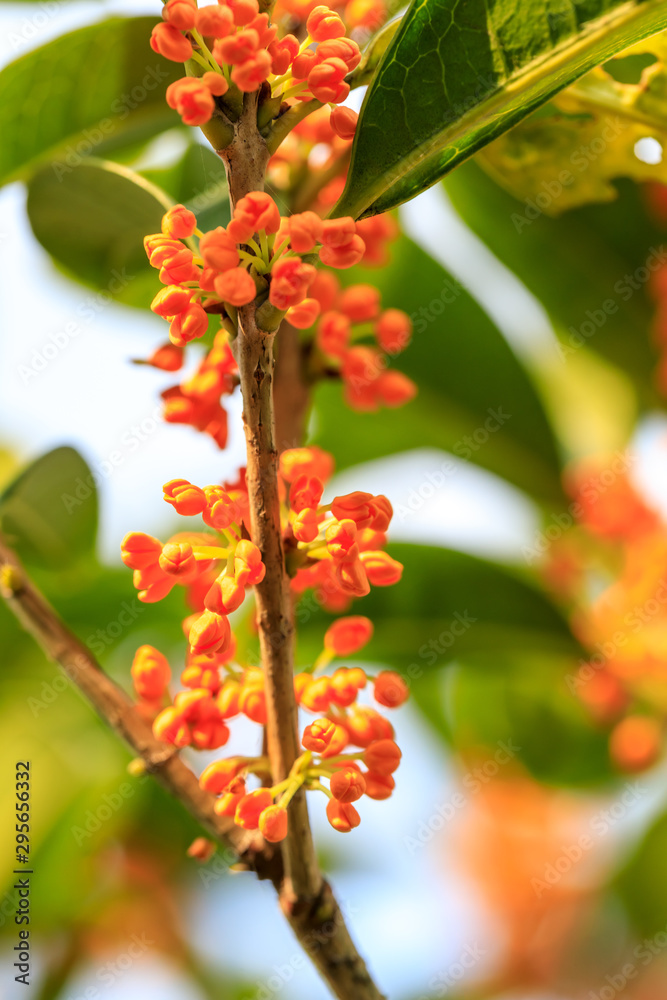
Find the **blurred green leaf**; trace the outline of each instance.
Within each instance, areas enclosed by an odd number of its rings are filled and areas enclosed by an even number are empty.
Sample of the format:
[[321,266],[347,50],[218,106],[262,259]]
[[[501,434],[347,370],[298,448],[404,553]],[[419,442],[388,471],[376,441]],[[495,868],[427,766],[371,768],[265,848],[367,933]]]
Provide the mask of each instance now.
[[[340,468],[420,446],[443,448],[504,478],[538,499],[562,503],[560,461],[554,436],[536,390],[520,361],[492,322],[461,285],[407,237],[392,246],[392,262],[380,271],[345,273],[345,282],[370,280],[381,289],[383,307],[398,307],[410,314],[414,324],[413,343],[396,359],[395,366],[417,382],[418,397],[400,409],[361,414],[342,404],[339,384],[318,386],[315,405],[315,442],[335,454]],[[496,427],[501,427],[489,433],[485,426]],[[494,413],[502,418],[494,424]]]
[[94,552],[98,519],[97,490],[92,472],[82,457],[72,447],[58,447],[36,460],[5,488],[0,497],[0,527],[8,542],[16,548],[22,558],[44,566],[61,567]]
[[[664,861],[667,856],[667,814],[663,813],[653,823],[633,851],[629,860],[617,878],[615,885],[637,930],[643,935],[654,935],[659,931],[664,932],[667,925],[667,866]],[[648,791],[640,775],[634,784],[639,791],[639,798]]]
[[48,167],[33,176],[28,185],[27,211],[34,235],[66,273],[92,287],[104,290],[118,300],[130,304],[145,307],[160,287],[157,271],[150,266],[143,247],[143,238],[147,233],[159,232],[162,215],[172,202],[159,188],[138,174],[115,163],[89,158],[59,181]]
[[209,148],[193,141],[188,147],[182,157],[167,168],[146,170],[141,171],[143,176],[169,194],[175,202],[184,204],[196,214],[199,228],[204,231],[227,224],[230,218],[229,200],[225,170],[221,158]]
[[589,0],[584,4],[563,5],[562,0],[500,0],[490,3],[474,0],[463,5],[456,0],[414,0],[401,22],[363,102],[345,191],[333,214],[357,217],[383,212],[415,196],[496,137],[502,134],[563,88],[616,53],[665,27],[664,7],[659,0]]
[[562,357],[554,355],[553,364],[560,364],[583,344],[606,357],[634,379],[641,401],[647,406],[656,400],[651,385],[656,357],[647,337],[654,309],[647,295],[648,259],[654,268],[662,261],[664,234],[651,223],[636,185],[619,183],[621,196],[610,205],[593,205],[573,210],[557,218],[546,217],[535,202],[520,203],[494,183],[475,163],[468,163],[455,172],[447,179],[446,190],[465,222],[516,275],[547,309],[563,342]]
[[68,33],[21,57],[0,72],[0,184],[26,177],[37,164],[49,160],[55,179],[67,177],[91,153],[148,138],[179,122],[179,118],[164,102],[165,87],[182,74],[182,68],[165,60],[150,49],[148,42],[155,17],[113,18]]

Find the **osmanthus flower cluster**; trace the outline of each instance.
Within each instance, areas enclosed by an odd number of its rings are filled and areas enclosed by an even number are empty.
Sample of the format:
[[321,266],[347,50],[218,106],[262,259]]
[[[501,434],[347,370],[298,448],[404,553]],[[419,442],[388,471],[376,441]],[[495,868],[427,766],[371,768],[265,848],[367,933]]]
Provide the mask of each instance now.
[[[311,261],[318,258],[333,268],[348,268],[361,260],[366,250],[353,219],[322,220],[316,213],[308,211],[283,218],[269,194],[255,191],[238,202],[229,225],[205,233],[198,230],[194,214],[180,204],[171,208],[162,219],[162,232],[144,237],[145,250],[165,287],[155,296],[151,309],[169,322],[169,343],[159,348],[147,362],[173,372],[183,365],[183,347],[208,333],[210,314],[223,315],[223,325],[194,376],[163,393],[165,419],[170,422],[186,423],[210,435],[222,449],[227,441],[227,417],[220,398],[237,386],[237,369],[230,342],[235,332],[236,309],[258,299],[258,321],[275,328],[283,317],[299,329],[309,329],[324,358],[319,371],[338,372],[345,385],[347,402],[356,409],[371,410],[381,405],[396,407],[408,402],[417,392],[413,382],[398,371],[388,370],[388,359],[407,347],[412,333],[409,317],[395,308],[382,311],[379,292],[370,285],[355,285],[343,291],[332,271],[318,271]],[[373,347],[356,343],[369,337],[375,342]],[[319,366],[311,361],[311,375],[317,376]],[[197,248],[187,244],[198,236]]]
[[[202,517],[203,529],[178,532],[165,543],[144,533],[130,532],[122,542],[122,561],[132,569],[141,602],[161,601],[176,586],[184,587],[191,612],[182,623],[189,647],[180,679],[183,689],[170,697],[171,670],[165,656],[149,644],[138,648],[131,670],[141,713],[152,721],[155,736],[172,746],[214,750],[228,743],[231,719],[242,714],[262,727],[267,722],[263,670],[239,658],[229,617],[243,606],[249,588],[263,581],[265,570],[260,551],[249,536],[248,498],[242,475],[237,483],[199,487],[181,479],[166,483],[163,496],[179,515]],[[265,756],[233,756],[210,765],[201,776],[202,787],[217,794],[216,810],[247,829],[259,828],[268,840],[281,840],[287,831],[287,805],[299,787],[323,791],[328,796],[327,815],[335,829],[348,832],[360,821],[353,803],[364,795],[381,800],[391,795],[401,754],[393,739],[393,726],[371,705],[360,704],[360,694],[368,685],[369,675],[359,667],[339,666],[326,673],[332,662],[354,655],[371,639],[373,627],[369,619],[356,615],[339,618],[325,633],[323,651],[311,665],[294,676],[295,699],[304,710],[317,716],[303,731],[303,751],[286,780],[273,787],[247,788],[251,776],[264,780],[270,769]],[[311,587],[327,607],[339,610],[374,587],[391,585],[400,579],[403,567],[383,550],[393,509],[386,497],[357,492],[322,501],[326,483],[333,472],[333,458],[317,448],[296,448],[282,454],[280,467],[283,502],[282,532],[295,598]],[[403,703],[409,694],[404,681],[394,672],[384,670],[371,679],[375,704],[392,709]]]
[[590,653],[566,678],[569,686],[602,725],[610,725],[610,758],[624,771],[641,771],[653,764],[662,750],[664,735],[664,695],[667,678],[667,581],[664,574],[667,563],[667,525],[640,493],[631,476],[633,456],[617,454],[606,459],[586,460],[571,470],[566,481],[574,501],[571,509],[579,523],[550,546],[546,565],[547,579],[569,603],[574,631]]

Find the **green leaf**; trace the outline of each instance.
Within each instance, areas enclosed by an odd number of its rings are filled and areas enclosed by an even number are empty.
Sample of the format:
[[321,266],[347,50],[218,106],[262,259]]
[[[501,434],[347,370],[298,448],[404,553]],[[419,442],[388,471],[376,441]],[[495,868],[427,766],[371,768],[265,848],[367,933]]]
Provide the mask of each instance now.
[[399,17],[384,25],[371,39],[363,51],[361,60],[358,66],[345,78],[352,88],[367,85],[373,77],[384,55],[397,32],[401,22]]
[[667,11],[663,0],[520,0],[467,0],[413,0],[364,100],[354,144],[346,188],[333,214],[358,218],[387,210],[417,195],[478,150],[516,124],[559,91],[619,51],[667,26]]
[[[382,293],[383,306],[403,308],[414,319],[413,343],[393,364],[417,382],[418,397],[400,409],[358,414],[342,404],[339,384],[319,385],[315,403],[316,442],[332,452],[347,466],[417,447],[435,447],[449,451],[505,478],[538,499],[563,503],[560,481],[560,462],[554,436],[537,393],[527,373],[493,323],[459,283],[407,237],[392,246],[392,262],[370,278]],[[344,272],[346,282],[369,280],[366,272]],[[502,416],[501,427],[489,434],[484,425],[494,426],[492,412]]]
[[73,448],[64,446],[47,453],[31,464],[0,494],[0,529],[10,544],[16,547],[22,558],[43,566],[60,568],[95,550],[98,516],[97,492],[93,474],[83,458]]
[[165,86],[183,74],[182,67],[166,61],[151,50],[148,42],[155,17],[113,18],[73,31],[21,57],[0,72],[0,184],[28,176],[36,164],[51,160],[50,168],[57,179],[67,177],[89,155],[152,136],[179,122],[178,116],[165,104]]
[[143,236],[160,231],[161,218],[172,202],[160,189],[136,173],[115,163],[89,158],[59,181],[50,168],[41,169],[28,184],[27,211],[35,237],[65,271],[78,280],[98,289],[103,289],[121,302],[145,307],[160,287],[157,271],[150,266],[143,247]]
[[593,205],[577,209],[556,218],[547,217],[535,202],[519,202],[499,187],[473,162],[452,173],[446,183],[447,192],[464,220],[508,268],[513,271],[547,309],[563,342],[560,356],[554,355],[554,363],[563,363],[583,345],[605,356],[633,379],[642,403],[650,406],[656,399],[652,384],[657,357],[647,335],[655,309],[647,294],[647,259],[655,269],[665,251],[663,246],[664,234],[652,224],[636,185],[620,183],[620,197],[608,206]]
[[[638,932],[643,936],[652,935],[665,930],[667,923],[667,868],[665,864],[665,852],[667,848],[667,813],[658,817],[637,846],[616,881],[616,887]],[[647,784],[641,778],[629,784],[627,813],[634,807],[639,813],[642,809],[642,798],[648,794]]]

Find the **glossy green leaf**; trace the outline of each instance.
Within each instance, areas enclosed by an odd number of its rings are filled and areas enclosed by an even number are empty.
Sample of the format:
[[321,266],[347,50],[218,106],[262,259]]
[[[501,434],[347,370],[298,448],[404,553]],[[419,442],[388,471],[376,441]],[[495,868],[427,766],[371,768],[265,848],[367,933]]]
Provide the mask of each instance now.
[[447,192],[464,220],[509,269],[513,271],[547,309],[563,342],[552,363],[563,364],[583,345],[603,355],[632,377],[642,401],[649,406],[655,399],[652,384],[657,357],[648,335],[655,308],[648,294],[650,276],[667,258],[667,244],[663,245],[664,233],[652,223],[640,192],[633,184],[620,184],[620,198],[609,205],[593,205],[571,211],[556,218],[546,216],[535,201],[519,202],[496,184],[473,162],[454,172],[446,181]]
[[98,514],[97,492],[92,472],[82,457],[73,448],[64,446],[47,453],[35,461],[7,486],[0,496],[0,529],[10,544],[16,547],[23,559],[45,566],[60,567],[94,551],[96,539]]
[[34,175],[28,186],[27,210],[34,235],[60,266],[73,277],[95,288],[104,290],[120,301],[141,306],[147,305],[160,286],[157,271],[150,266],[143,247],[143,238],[148,233],[159,232],[162,215],[172,202],[159,188],[127,168],[111,162],[89,158],[59,181],[50,168],[44,168]]
[[535,497],[553,502],[562,502],[559,456],[552,432],[540,400],[528,374],[496,327],[460,284],[407,237],[392,246],[392,262],[380,271],[344,273],[346,282],[370,280],[381,290],[383,306],[403,308],[413,318],[414,330],[412,345],[391,364],[412,378],[419,386],[418,396],[403,408],[358,414],[342,403],[339,383],[319,385],[315,398],[316,442],[336,455],[340,468],[416,447],[435,447],[447,450],[503,477]]
[[667,26],[667,8],[663,0],[587,0],[583,3],[566,0],[479,0],[413,0],[366,96],[359,121],[346,188],[333,214],[340,216],[351,215],[357,218],[382,212],[415,196],[493,139],[502,134],[574,80],[623,49]]
[[182,74],[182,68],[165,60],[151,50],[148,41],[155,18],[114,18],[73,31],[21,57],[0,72],[0,184],[28,176],[36,164],[49,161],[55,179],[69,177],[86,156],[152,136],[179,122],[179,117],[165,104],[164,93],[167,85]]

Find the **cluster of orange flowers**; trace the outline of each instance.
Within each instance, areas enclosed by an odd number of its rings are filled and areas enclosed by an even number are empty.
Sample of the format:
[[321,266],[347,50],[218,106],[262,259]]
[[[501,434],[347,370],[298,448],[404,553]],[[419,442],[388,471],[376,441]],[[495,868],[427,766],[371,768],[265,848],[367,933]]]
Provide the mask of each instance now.
[[[181,516],[201,515],[206,531],[183,531],[164,542],[143,533],[131,532],[122,541],[122,561],[132,569],[141,602],[161,601],[177,584],[185,588],[192,612],[182,623],[189,647],[181,679],[184,689],[171,698],[167,689],[172,675],[166,658],[151,646],[139,647],[131,671],[142,714],[152,721],[155,735],[172,746],[212,750],[226,745],[230,735],[228,721],[241,713],[260,725],[267,723],[263,671],[256,666],[239,662],[229,616],[242,607],[248,588],[261,582],[266,571],[259,550],[249,537],[248,496],[242,476],[237,483],[198,487],[184,480],[173,480],[164,486],[164,498]],[[311,666],[294,676],[296,702],[319,717],[303,730],[304,751],[286,782],[246,792],[247,776],[266,777],[269,763],[265,757],[234,757],[213,763],[201,776],[202,786],[220,796],[215,808],[249,830],[259,828],[269,840],[283,839],[287,828],[286,806],[299,787],[323,790],[330,798],[326,813],[336,830],[349,830],[360,822],[352,803],[365,794],[373,798],[388,798],[394,786],[392,775],[401,760],[390,723],[372,707],[358,705],[359,691],[366,687],[368,676],[361,668],[337,667],[331,675],[324,673],[334,658],[347,657],[361,649],[372,636],[372,623],[365,617],[351,616],[337,620],[325,634],[323,651]],[[357,492],[321,503],[326,481],[334,471],[332,457],[316,448],[296,448],[282,454],[280,463],[283,500],[283,535],[295,599],[308,588],[316,588],[319,599],[331,609],[342,610],[352,599],[367,594],[372,586],[387,586],[400,580],[403,567],[382,550],[393,509],[386,497]],[[391,709],[407,699],[407,687],[398,674],[383,670],[373,680],[375,702]],[[320,779],[330,779],[329,790]]]
[[278,24],[272,23],[268,13],[260,13],[258,0],[230,0],[198,8],[194,0],[168,0],[163,9],[163,22],[156,25],[151,36],[151,48],[168,59],[183,63],[193,60],[206,71],[201,77],[187,76],[171,84],[167,91],[167,103],[179,112],[186,125],[202,125],[210,120],[215,110],[215,98],[225,95],[232,84],[242,92],[253,92],[267,82],[273,96],[283,101],[310,101],[314,99],[323,103],[340,104],[349,95],[350,87],[344,78],[359,65],[361,57],[358,43],[346,37],[346,27],[339,15],[327,6],[314,6],[307,16],[306,27],[307,35],[302,43],[292,34],[278,35]]
[[[204,233],[197,229],[195,215],[182,205],[173,206],[163,217],[162,232],[146,236],[144,242],[149,261],[158,271],[165,287],[155,296],[151,309],[169,322],[169,341],[154,352],[147,363],[164,370],[178,371],[184,362],[184,346],[208,333],[210,315],[224,315],[223,324],[193,377],[163,392],[164,416],[168,422],[188,424],[210,435],[222,449],[227,443],[227,415],[220,398],[231,393],[238,383],[237,367],[229,340],[235,332],[235,309],[264,294],[267,305],[299,329],[309,329],[322,357],[319,370],[336,371],[342,379],[348,404],[359,411],[401,406],[413,398],[417,386],[402,373],[388,369],[388,358],[401,352],[410,341],[412,326],[408,315],[396,309],[381,310],[380,293],[371,285],[354,285],[342,292],[337,278],[329,271],[319,271],[302,257],[320,246],[320,258],[332,267],[349,267],[364,256],[365,246],[352,219],[323,220],[313,211],[282,218],[271,196],[257,191],[238,201],[230,225]],[[377,344],[373,347],[351,343],[370,336]],[[196,250],[187,244],[196,234],[200,240]],[[316,374],[318,360],[311,358],[312,374]]]
[[583,701],[602,725],[611,725],[610,754],[617,766],[626,771],[640,771],[651,765],[659,756],[663,740],[664,691],[667,678],[667,526],[639,493],[631,478],[632,456],[616,455],[607,461],[583,462],[569,476],[569,487],[575,503],[571,507],[579,526],[553,544],[547,569],[549,579],[573,605],[573,629],[590,654],[567,680],[571,689]]

